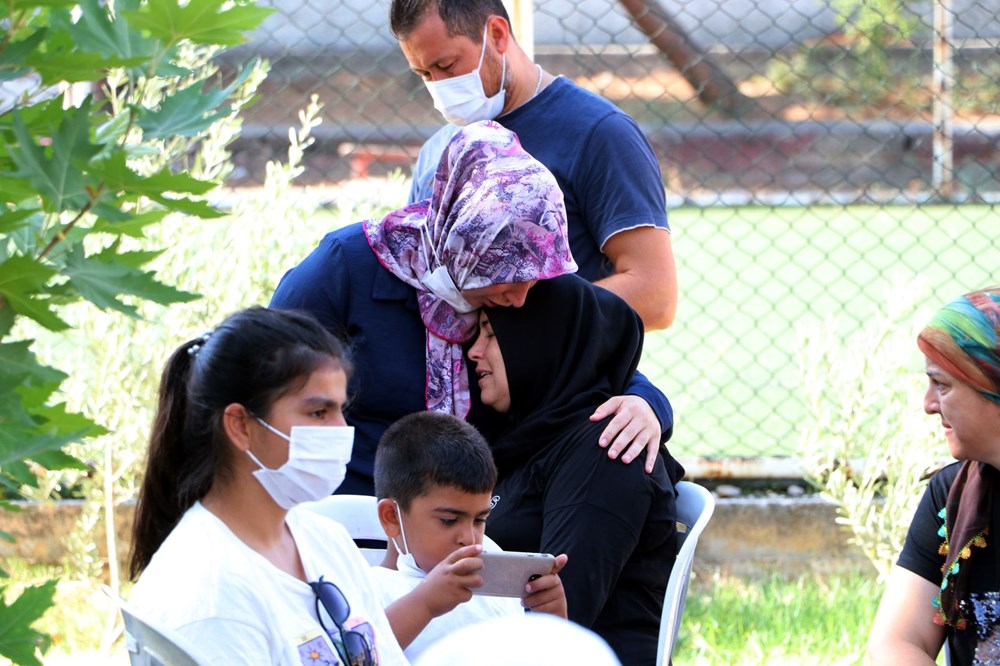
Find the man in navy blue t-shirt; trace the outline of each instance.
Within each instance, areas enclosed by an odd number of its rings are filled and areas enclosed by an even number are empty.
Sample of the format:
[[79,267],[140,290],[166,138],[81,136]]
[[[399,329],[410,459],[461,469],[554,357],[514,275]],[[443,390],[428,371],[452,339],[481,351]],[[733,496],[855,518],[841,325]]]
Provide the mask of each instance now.
[[460,125],[492,118],[517,134],[524,148],[551,170],[563,191],[568,215],[570,244],[581,275],[620,295],[640,314],[647,331],[665,328],[673,322],[677,300],[676,273],[666,216],[664,188],[657,158],[634,120],[611,103],[562,77],[555,77],[534,63],[514,41],[502,0],[470,0],[462,3],[431,0],[393,0],[390,12],[391,27],[412,70],[423,78],[437,109],[452,123],[433,136],[423,147],[415,167],[411,201],[427,198],[440,154]]

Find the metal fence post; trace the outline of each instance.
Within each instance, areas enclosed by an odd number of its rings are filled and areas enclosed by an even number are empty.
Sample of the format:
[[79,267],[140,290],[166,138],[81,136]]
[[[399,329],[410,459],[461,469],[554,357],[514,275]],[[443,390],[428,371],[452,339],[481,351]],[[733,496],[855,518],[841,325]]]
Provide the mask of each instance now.
[[504,0],[504,4],[507,9],[511,19],[513,32],[518,43],[529,59],[534,60],[534,0]]
[[951,0],[935,0],[934,7],[933,77],[932,82],[933,104],[933,146],[932,187],[941,197],[950,198],[954,191],[953,154],[953,118],[952,93],[954,85],[953,30],[954,17]]

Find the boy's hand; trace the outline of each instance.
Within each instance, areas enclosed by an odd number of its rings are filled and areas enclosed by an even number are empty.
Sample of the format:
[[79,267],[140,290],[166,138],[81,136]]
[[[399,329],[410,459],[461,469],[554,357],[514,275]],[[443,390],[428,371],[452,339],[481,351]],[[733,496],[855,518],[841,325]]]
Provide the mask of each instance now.
[[482,551],[482,545],[474,544],[457,549],[430,571],[427,576],[411,594],[418,594],[434,618],[453,610],[458,604],[468,601],[472,596],[471,588],[482,586],[483,582],[480,572],[484,564],[478,556]]
[[542,576],[526,584],[526,595],[522,601],[523,606],[534,612],[541,612],[556,615],[563,618],[567,618],[567,603],[564,589],[558,573],[565,565],[568,559],[567,554],[560,554],[555,559],[552,571],[548,575]]

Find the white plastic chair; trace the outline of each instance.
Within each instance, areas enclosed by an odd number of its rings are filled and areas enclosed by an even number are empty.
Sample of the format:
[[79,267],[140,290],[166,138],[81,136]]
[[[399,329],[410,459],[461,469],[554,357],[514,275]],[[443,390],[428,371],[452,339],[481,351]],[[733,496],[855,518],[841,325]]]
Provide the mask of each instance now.
[[104,593],[117,605],[124,621],[126,646],[128,651],[131,666],[210,666],[207,658],[199,654],[197,649],[183,637],[175,632],[163,627],[158,627],[146,620],[139,617],[126,601],[114,593],[106,586],[101,586]]
[[[373,496],[343,494],[345,495],[332,495],[317,501],[304,504],[302,506],[334,520],[343,525],[354,540],[378,541],[387,544],[387,539],[377,515],[377,499]],[[385,548],[364,547],[359,549],[369,564],[376,565],[381,563],[385,553]]]
[[[354,540],[375,541],[387,544],[384,548],[358,547],[367,562],[374,566],[382,563],[388,545],[388,541],[377,514],[377,498],[373,496],[343,494],[330,496],[314,502],[304,503],[303,507],[336,521],[343,525]],[[483,548],[487,551],[499,551],[503,550],[492,539],[484,535]]]
[[655,663],[664,666],[669,665],[685,607],[688,587],[695,551],[700,536],[714,512],[715,500],[710,491],[695,483],[682,481],[677,484],[678,553],[672,569],[665,595],[660,625],[658,655]]

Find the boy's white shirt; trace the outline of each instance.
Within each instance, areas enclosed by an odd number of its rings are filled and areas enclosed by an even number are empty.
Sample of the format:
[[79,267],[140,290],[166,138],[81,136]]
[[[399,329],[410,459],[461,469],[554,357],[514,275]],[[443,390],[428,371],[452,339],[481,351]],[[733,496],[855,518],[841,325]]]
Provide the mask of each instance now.
[[[460,628],[499,618],[523,615],[525,611],[519,598],[474,595],[468,602],[461,603],[453,610],[432,620],[417,637],[404,651],[408,660],[413,661],[434,644]],[[372,569],[372,579],[380,595],[384,608],[414,589],[421,583],[426,576],[424,572],[408,570],[404,572],[375,565]]]

